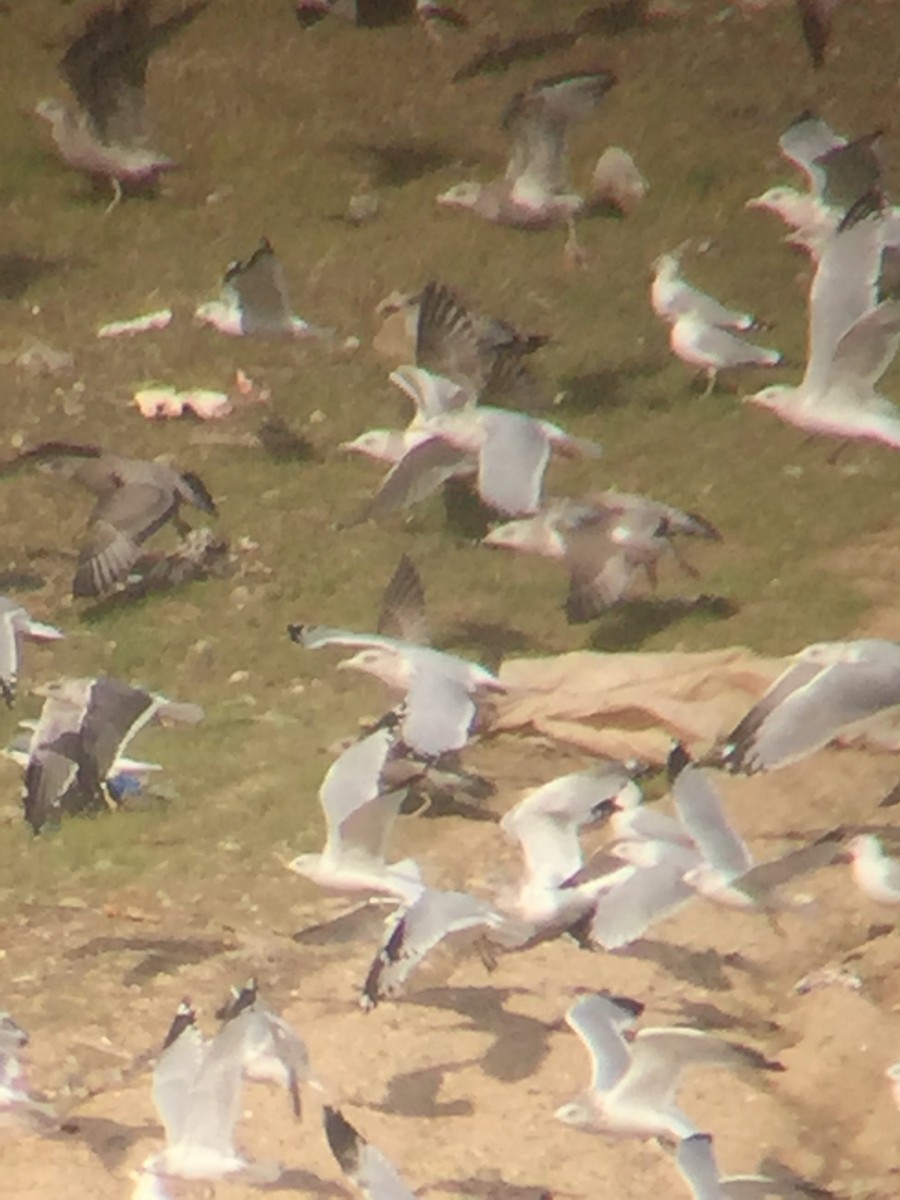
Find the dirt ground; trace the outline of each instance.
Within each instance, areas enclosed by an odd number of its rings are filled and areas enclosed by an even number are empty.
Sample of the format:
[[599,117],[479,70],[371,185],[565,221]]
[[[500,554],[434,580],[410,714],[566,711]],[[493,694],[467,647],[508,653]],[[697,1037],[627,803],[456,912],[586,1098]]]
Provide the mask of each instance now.
[[[290,935],[347,907],[274,870],[271,877],[249,879],[234,861],[222,881],[178,903],[135,884],[93,910],[77,897],[21,908],[3,921],[4,1004],[31,1030],[30,1077],[69,1117],[73,1131],[42,1139],[5,1135],[0,1195],[21,1200],[50,1194],[114,1199],[129,1195],[128,1172],[161,1146],[161,1131],[151,1103],[149,1061],[180,998],[190,996],[207,1031],[229,986],[256,973],[267,999],[305,1038],[328,1097],[390,1157],[417,1193],[505,1200],[607,1194],[638,1200],[659,1189],[681,1196],[683,1187],[666,1153],[651,1143],[607,1141],[554,1123],[551,1112],[586,1083],[588,1067],[577,1038],[560,1023],[565,1010],[581,990],[605,988],[644,1000],[644,1024],[689,1024],[743,1040],[785,1065],[784,1073],[748,1077],[719,1071],[693,1072],[682,1093],[683,1106],[700,1127],[712,1131],[722,1171],[741,1174],[776,1163],[841,1196],[872,1200],[896,1195],[897,1114],[883,1072],[900,1054],[900,984],[895,969],[897,938],[891,916],[861,897],[840,864],[802,882],[816,901],[814,917],[785,917],[780,935],[762,918],[721,910],[700,899],[624,953],[590,953],[559,943],[504,958],[491,976],[478,961],[446,962],[444,978],[416,977],[406,998],[364,1014],[355,1001],[377,935],[374,929],[347,943],[297,944]],[[764,780],[724,780],[732,812],[760,858],[847,821],[883,833],[891,845],[890,810],[875,807],[896,779],[895,759],[832,750]],[[285,1174],[270,1190],[344,1196],[346,1188],[324,1142],[316,1094],[307,1092],[303,1123],[294,1122],[285,1095],[257,1084],[246,1088],[238,1141],[252,1156],[281,1161]],[[417,853],[433,883],[491,887],[517,866],[497,827],[459,818],[409,819],[401,825],[396,850]],[[479,751],[480,764],[514,781],[495,801],[498,812],[516,798],[522,778],[544,779],[561,765],[559,755],[508,740]],[[810,991],[798,992],[800,980],[828,967],[842,967],[830,983],[827,969]],[[215,1196],[250,1196],[252,1188],[221,1183]]]

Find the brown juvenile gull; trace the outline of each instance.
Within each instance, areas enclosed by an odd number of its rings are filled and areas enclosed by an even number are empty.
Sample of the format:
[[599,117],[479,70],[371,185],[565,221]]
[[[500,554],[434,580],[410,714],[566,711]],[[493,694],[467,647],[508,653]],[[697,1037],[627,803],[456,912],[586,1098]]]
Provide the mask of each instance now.
[[604,995],[587,995],[578,1000],[567,1012],[566,1021],[583,1042],[591,1061],[592,1079],[587,1089],[576,1099],[558,1108],[554,1116],[562,1122],[588,1131],[613,1136],[655,1137],[678,1141],[698,1133],[696,1126],[674,1103],[684,1070],[694,1065],[717,1066],[733,1069],[748,1067],[771,1071],[784,1071],[783,1065],[746,1046],[733,1044],[696,1029],[684,1027],[642,1028],[629,1043],[624,1036],[634,1026],[634,1013]]
[[125,582],[140,557],[142,545],[170,520],[183,537],[191,528],[180,516],[181,505],[186,503],[212,515],[218,511],[206,486],[197,474],[179,469],[167,462],[129,458],[104,452],[97,446],[47,442],[22,453],[0,466],[0,476],[33,463],[52,463],[52,469],[75,480],[97,496],[80,552],[73,583],[73,594],[76,598],[99,596]]
[[148,723],[172,721],[193,724],[204,718],[203,710],[198,705],[173,702],[168,698],[108,677],[60,680],[36,690],[46,701],[30,742],[24,781],[25,816],[36,834],[47,821],[57,821],[62,811],[77,811],[89,806],[112,806],[105,782],[123,771],[150,769],[152,764],[131,763],[122,756],[129,743]]
[[210,0],[193,2],[155,25],[151,21],[152,0],[125,0],[120,4],[108,3],[91,12],[82,31],[72,39],[58,68],[75,96],[75,109],[53,98],[40,101],[34,112],[49,122],[56,145],[65,163],[96,178],[109,179],[115,193],[109,209],[120,201],[124,188],[153,185],[159,175],[176,167],[177,162],[148,145],[144,95],[147,67],[151,54],[206,8]]
[[599,70],[556,77],[538,81],[512,98],[502,118],[502,128],[512,139],[512,150],[504,179],[485,184],[474,182],[460,183],[438,197],[438,204],[470,212],[492,222],[537,230],[572,221],[585,207],[585,198],[571,190],[567,170],[567,140],[569,125],[592,114],[617,80],[609,70]]
[[0,691],[7,705],[11,707],[15,698],[19,667],[20,640],[53,641],[63,638],[64,634],[53,626],[34,620],[20,604],[6,597],[0,596]]
[[329,1148],[344,1175],[352,1182],[366,1200],[415,1200],[415,1195],[399,1175],[392,1163],[378,1148],[366,1141],[358,1131],[344,1116],[340,1110],[327,1105],[323,1109],[324,1129]]
[[300,337],[321,335],[327,332],[313,326],[294,314],[283,269],[268,238],[262,237],[256,249],[246,260],[234,260],[226,269],[219,299],[201,304],[193,314],[196,321],[232,336],[271,336]]
[[683,556],[674,539],[678,536],[690,536],[721,541],[721,535],[705,518],[641,496],[609,491],[581,500],[560,500],[550,503],[538,515],[497,526],[482,540],[484,545],[543,555],[566,563],[571,580],[564,611],[572,624],[589,620],[626,597],[637,573],[642,571],[655,589],[659,561],[669,553],[684,571],[694,577],[698,574]]

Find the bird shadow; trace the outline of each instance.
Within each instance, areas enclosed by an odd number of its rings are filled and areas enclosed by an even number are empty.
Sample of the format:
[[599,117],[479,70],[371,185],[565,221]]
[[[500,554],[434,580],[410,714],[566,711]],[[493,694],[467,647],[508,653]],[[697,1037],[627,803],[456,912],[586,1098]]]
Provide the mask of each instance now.
[[481,1057],[480,1064],[485,1074],[504,1082],[517,1082],[533,1074],[549,1051],[549,1038],[555,1027],[531,1017],[510,1012],[503,1007],[503,1001],[511,995],[525,993],[521,988],[466,987],[461,988],[446,987],[430,989],[408,999],[407,1003],[453,1011],[469,1019],[475,1029],[492,1035],[495,1041]]
[[467,540],[480,541],[486,534],[496,519],[496,511],[482,501],[477,493],[470,485],[468,480],[452,478],[445,481],[442,488],[442,497],[447,529],[452,535]]
[[343,148],[364,161],[374,186],[398,187],[443,169],[454,164],[477,165],[461,157],[459,151],[434,141],[414,140],[407,141],[373,142],[350,141]]
[[75,1133],[79,1139],[107,1170],[114,1171],[126,1157],[131,1147],[143,1138],[161,1137],[163,1130],[157,1122],[149,1122],[139,1125],[126,1125],[112,1119],[90,1116],[75,1116],[63,1123],[66,1134]]
[[698,951],[671,943],[647,939],[641,939],[628,946],[609,951],[617,957],[626,957],[654,963],[673,977],[712,992],[725,992],[733,990],[733,984],[726,973],[725,967],[736,968],[750,974],[756,973],[753,964],[739,955],[723,955],[712,949]]
[[628,385],[638,379],[645,380],[652,371],[652,364],[645,360],[635,358],[615,368],[602,368],[581,374],[563,377],[560,381],[561,400],[558,406],[560,410],[576,413],[590,413],[615,410],[634,403],[634,396]]
[[142,960],[125,972],[121,982],[126,986],[142,983],[158,975],[173,973],[184,966],[201,962],[223,952],[230,947],[222,940],[192,938],[170,939],[135,937],[107,937],[93,938],[81,945],[64,953],[68,960],[80,960],[98,955],[119,952],[144,954]]
[[327,920],[307,927],[292,934],[291,938],[296,944],[321,946],[344,945],[364,940],[368,941],[383,935],[386,916],[390,909],[384,905],[366,903]]
[[17,251],[0,254],[0,299],[18,300],[34,282],[60,267],[59,261]]
[[710,1001],[695,1001],[682,997],[675,1004],[665,1010],[673,1013],[679,1022],[708,1031],[726,1031],[741,1030],[750,1035],[761,1037],[771,1036],[782,1031],[777,1022],[760,1017],[754,1013],[740,1015],[726,1012]]
[[424,1187],[423,1192],[447,1192],[460,1196],[471,1197],[475,1200],[551,1200],[555,1196],[569,1196],[575,1193],[562,1192],[554,1186],[553,1190],[541,1185],[513,1184],[499,1178],[492,1179],[441,1180]]
[[595,622],[588,639],[588,649],[607,651],[625,651],[639,649],[647,639],[683,620],[724,620],[738,612],[737,605],[726,596],[702,595],[688,598],[635,598],[620,603],[593,618]]
[[395,1075],[389,1082],[383,1099],[377,1102],[366,1102],[363,1107],[397,1116],[418,1118],[427,1117],[439,1118],[471,1115],[475,1111],[472,1101],[464,1098],[443,1102],[438,1101],[438,1094],[445,1078],[448,1073],[476,1064],[480,1060],[466,1060],[458,1062],[435,1064]]
[[304,1169],[290,1168],[282,1173],[276,1181],[255,1185],[256,1190],[267,1192],[289,1191],[298,1192],[310,1192],[328,1196],[345,1198],[349,1195],[345,1189],[330,1181],[323,1179],[313,1172]]
[[446,628],[444,632],[444,640],[449,643],[464,643],[472,648],[478,659],[491,669],[495,669],[509,654],[520,653],[532,648],[530,640],[526,634],[521,631],[499,623],[470,620],[462,620]]

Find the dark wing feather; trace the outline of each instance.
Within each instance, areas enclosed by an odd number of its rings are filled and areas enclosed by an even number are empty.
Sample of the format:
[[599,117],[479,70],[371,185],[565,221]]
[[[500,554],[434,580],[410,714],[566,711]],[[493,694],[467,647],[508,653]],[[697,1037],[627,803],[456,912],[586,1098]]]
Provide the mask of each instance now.
[[457,473],[468,457],[440,437],[432,437],[413,447],[388,473],[377,493],[345,526],[354,525],[412,505],[434,493],[446,479]]
[[109,773],[120,747],[137,720],[154,702],[153,697],[142,689],[134,688],[124,682],[102,676],[96,680],[90,691],[88,705],[81,727],[81,756],[79,768],[79,782],[86,792],[95,797],[102,796],[102,785]]
[[403,553],[384,592],[377,628],[378,634],[417,644],[428,644],[429,638],[424,588],[418,571],[410,558]]
[[85,540],[80,551],[73,583],[73,596],[84,597],[101,594],[125,579],[137,560],[140,546],[170,519],[177,512],[178,500],[171,490],[144,483],[114,486],[100,495],[92,512]]
[[225,274],[225,284],[234,289],[240,301],[242,332],[252,335],[280,334],[292,329],[292,306],[283,269],[268,239],[263,237],[254,253],[245,261],[232,264]]

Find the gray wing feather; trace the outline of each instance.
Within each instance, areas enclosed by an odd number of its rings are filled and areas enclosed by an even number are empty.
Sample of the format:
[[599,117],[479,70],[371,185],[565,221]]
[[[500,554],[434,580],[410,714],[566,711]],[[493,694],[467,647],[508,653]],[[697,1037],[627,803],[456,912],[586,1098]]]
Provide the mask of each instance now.
[[414,664],[408,692],[405,701],[405,713],[402,724],[403,738],[414,751],[425,756],[438,756],[448,751],[461,749],[468,740],[470,729],[476,713],[476,705],[464,682],[436,669],[431,669],[426,661],[418,660]]
[[802,172],[807,176],[811,190],[821,195],[825,177],[822,167],[816,165],[816,160],[829,151],[846,144],[846,139],[839,135],[822,120],[810,113],[805,113],[781,135],[778,143],[781,153]]
[[383,636],[393,637],[410,644],[428,644],[429,636],[424,587],[419,573],[409,556],[404,553],[400,558],[382,597],[381,609],[376,631]]
[[540,506],[544,473],[551,454],[549,440],[537,422],[523,414],[498,410],[485,414],[485,439],[479,455],[478,488],[483,500],[501,512],[512,516],[537,512]]
[[403,797],[402,793],[382,794],[381,776],[394,741],[393,735],[388,729],[380,729],[353,744],[338,757],[327,772],[319,791],[319,798],[328,826],[328,846],[371,858],[382,859],[392,826]]
[[412,447],[387,474],[378,491],[347,524],[352,525],[378,518],[396,510],[409,507],[433,494],[448,479],[461,473],[469,459],[467,455],[436,435]]
[[900,344],[900,301],[888,300],[881,303],[856,321],[840,339],[835,348],[828,377],[829,385],[836,387],[845,386],[864,396],[871,391],[893,360]]
[[629,1048],[622,1035],[621,1030],[631,1024],[623,1010],[607,997],[599,995],[589,995],[581,998],[567,1011],[566,1020],[582,1041],[590,1057],[592,1073],[590,1089],[601,1094],[608,1092],[620,1082],[630,1068],[631,1058]]
[[724,1200],[724,1194],[722,1189],[711,1136],[707,1134],[697,1134],[679,1141],[676,1156],[678,1170],[690,1189],[695,1200]]
[[415,1195],[402,1179],[389,1159],[380,1151],[365,1140],[340,1111],[326,1106],[323,1113],[326,1136],[331,1151],[342,1171],[362,1193],[366,1200],[415,1200]]
[[185,1132],[192,1100],[192,1090],[206,1051],[204,1040],[196,1028],[189,1026],[161,1054],[153,1073],[152,1095],[154,1104],[165,1128],[167,1141],[170,1146],[180,1141]]
[[674,846],[662,861],[652,866],[636,868],[633,875],[600,897],[597,903],[592,924],[592,936],[607,950],[627,945],[641,937],[653,923],[674,913],[695,896],[694,890],[683,880],[684,871],[697,864],[698,857],[694,852]]
[[688,764],[678,775],[673,785],[672,793],[681,821],[707,862],[727,879],[743,876],[753,865],[753,859],[748,848],[727,820],[721,801],[708,773],[701,768]]

